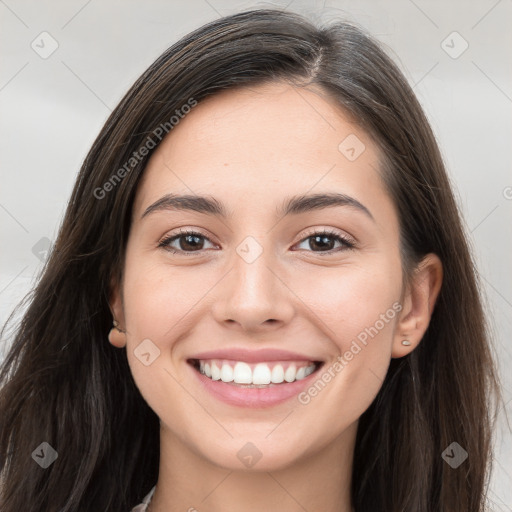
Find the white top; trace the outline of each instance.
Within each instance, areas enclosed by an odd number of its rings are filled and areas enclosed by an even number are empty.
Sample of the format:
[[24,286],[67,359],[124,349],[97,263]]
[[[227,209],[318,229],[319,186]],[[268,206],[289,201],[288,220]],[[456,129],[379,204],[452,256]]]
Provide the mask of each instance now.
[[133,508],[131,512],[145,512],[151,500],[156,488],[156,484],[145,497],[141,503]]

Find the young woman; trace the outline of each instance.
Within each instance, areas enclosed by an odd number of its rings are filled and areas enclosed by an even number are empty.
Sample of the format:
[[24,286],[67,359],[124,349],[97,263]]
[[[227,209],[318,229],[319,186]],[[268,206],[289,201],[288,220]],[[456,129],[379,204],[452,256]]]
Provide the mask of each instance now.
[[110,116],[82,165],[57,241],[1,370],[0,435],[1,511],[220,511],[427,512],[484,510],[491,458],[493,403],[500,395],[474,264],[438,147],[423,111],[401,72],[367,33],[344,21],[319,29],[297,14],[276,10],[253,10],[222,18],[191,33],[167,50],[136,82]]

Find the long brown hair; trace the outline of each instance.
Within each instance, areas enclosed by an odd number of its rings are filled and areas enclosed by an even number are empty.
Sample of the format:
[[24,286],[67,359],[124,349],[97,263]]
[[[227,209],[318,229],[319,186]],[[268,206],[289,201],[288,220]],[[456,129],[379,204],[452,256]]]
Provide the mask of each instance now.
[[[493,401],[501,396],[475,267],[438,146],[420,105],[402,73],[371,36],[353,24],[340,21],[318,28],[300,15],[275,9],[260,9],[221,18],[194,31],[165,51],[138,79],[111,114],[83,162],[55,244],[0,370],[0,425],[1,511],[126,511],[139,502],[157,480],[159,459],[159,419],[141,396],[131,374],[125,352],[114,348],[106,339],[113,320],[108,306],[108,283],[121,278],[133,198],[153,146],[141,159],[129,160],[150,138],[158,145],[155,131],[185,105],[226,89],[279,80],[300,86],[315,85],[329,95],[375,139],[382,151],[381,172],[399,214],[404,275],[410,276],[423,254],[436,253],[444,265],[444,282],[427,331],[418,348],[404,358],[393,359],[379,394],[360,420],[355,449],[351,497],[356,512],[400,512],[483,511],[491,461]],[[56,461],[45,470],[33,461],[32,452],[45,441],[59,453]],[[440,455],[454,441],[470,455],[457,469],[451,468]]]

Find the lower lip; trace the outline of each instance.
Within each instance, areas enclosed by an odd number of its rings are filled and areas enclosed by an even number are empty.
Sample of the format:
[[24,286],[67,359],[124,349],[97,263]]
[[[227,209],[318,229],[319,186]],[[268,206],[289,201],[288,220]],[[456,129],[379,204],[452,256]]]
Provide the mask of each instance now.
[[215,381],[200,373],[196,368],[189,364],[192,370],[206,390],[216,398],[228,404],[240,407],[253,408],[257,408],[270,407],[284,402],[296,396],[316,378],[320,366],[312,373],[303,379],[289,383],[274,384],[263,388],[251,388],[241,387],[218,380]]

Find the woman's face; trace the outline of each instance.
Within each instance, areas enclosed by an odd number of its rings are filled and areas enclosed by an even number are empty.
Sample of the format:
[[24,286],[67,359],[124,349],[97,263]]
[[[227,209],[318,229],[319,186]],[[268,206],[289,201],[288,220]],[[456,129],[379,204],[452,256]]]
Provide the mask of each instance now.
[[[176,125],[152,155],[136,194],[122,285],[113,295],[113,309],[120,324],[126,330],[127,357],[139,391],[161,420],[161,434],[170,445],[180,446],[213,464],[235,470],[254,465],[263,471],[281,468],[314,454],[343,438],[354,440],[358,418],[368,408],[382,385],[391,357],[400,356],[396,328],[401,309],[402,271],[399,250],[399,227],[396,211],[379,175],[379,153],[366,133],[346,119],[333,102],[309,89],[298,89],[282,83],[222,92],[199,104]],[[239,382],[266,382],[270,379],[276,383],[250,387]],[[325,194],[337,195],[337,200],[319,197]]]

